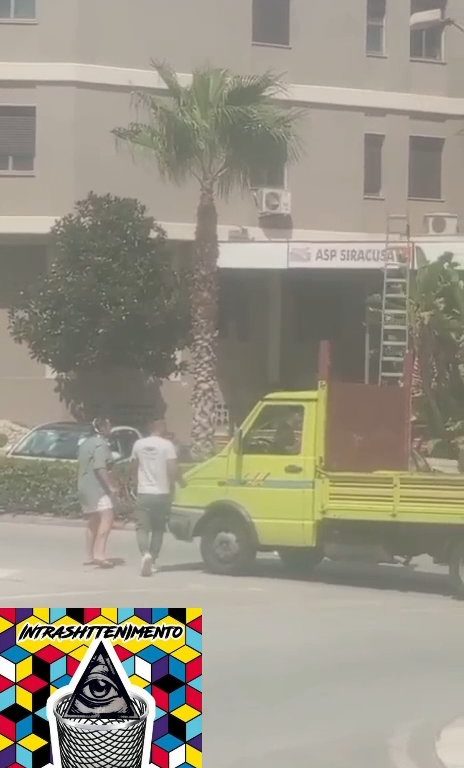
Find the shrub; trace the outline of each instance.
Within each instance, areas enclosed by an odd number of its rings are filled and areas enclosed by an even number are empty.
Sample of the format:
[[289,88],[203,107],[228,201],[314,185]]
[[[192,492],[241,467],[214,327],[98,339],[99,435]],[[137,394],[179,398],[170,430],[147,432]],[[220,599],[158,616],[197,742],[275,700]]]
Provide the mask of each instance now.
[[[25,512],[39,514],[48,514],[60,517],[76,518],[81,516],[80,506],[78,501],[76,477],[77,467],[72,462],[11,459],[0,456],[0,512]],[[127,466],[121,465],[115,470],[122,486],[127,485],[128,475]],[[130,513],[130,503],[124,502],[118,510],[118,516],[126,518]]]

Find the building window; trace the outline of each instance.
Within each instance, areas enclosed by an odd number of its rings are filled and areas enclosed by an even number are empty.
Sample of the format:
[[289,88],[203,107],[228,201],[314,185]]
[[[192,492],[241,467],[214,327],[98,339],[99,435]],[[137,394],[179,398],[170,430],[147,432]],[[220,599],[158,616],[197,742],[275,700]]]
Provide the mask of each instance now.
[[385,52],[385,29],[386,7],[386,0],[367,0],[367,23],[366,50],[367,54],[374,55],[383,55]]
[[409,173],[409,197],[423,199],[438,200],[442,199],[442,160],[444,140],[440,138],[412,136],[410,140]]
[[275,165],[275,167],[252,172],[250,183],[252,189],[268,188],[277,189],[286,189],[287,185],[287,170],[286,163],[283,162]]
[[[437,61],[444,61],[443,41],[444,25],[438,23],[423,29],[412,29],[410,35],[410,57],[413,59]],[[411,0],[411,15],[421,12],[435,10],[440,10],[443,19],[445,18],[446,4],[446,0]]]
[[22,106],[0,106],[0,174],[30,173],[34,170],[36,125],[36,107]]
[[252,19],[252,43],[275,45],[289,46],[290,42],[290,0],[253,0]]
[[364,195],[368,197],[379,197],[382,193],[382,161],[384,140],[385,136],[378,134],[366,134],[364,138]]
[[36,15],[35,0],[0,0],[0,20],[5,19],[35,19]]

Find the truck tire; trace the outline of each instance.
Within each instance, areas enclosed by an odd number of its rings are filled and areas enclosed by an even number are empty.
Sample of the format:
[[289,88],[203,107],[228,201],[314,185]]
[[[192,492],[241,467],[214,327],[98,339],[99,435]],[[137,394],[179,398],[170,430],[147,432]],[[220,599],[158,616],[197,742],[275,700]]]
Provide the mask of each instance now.
[[253,543],[252,538],[245,522],[236,515],[223,513],[213,517],[206,522],[201,534],[200,550],[204,562],[210,572],[222,575],[237,575],[248,571],[254,562],[256,555],[256,548]]
[[464,598],[464,540],[458,542],[452,547],[449,562],[449,580],[453,594],[460,598]]
[[318,566],[323,559],[323,553],[317,548],[289,548],[279,550],[279,555],[284,566],[287,570],[294,573],[309,574]]

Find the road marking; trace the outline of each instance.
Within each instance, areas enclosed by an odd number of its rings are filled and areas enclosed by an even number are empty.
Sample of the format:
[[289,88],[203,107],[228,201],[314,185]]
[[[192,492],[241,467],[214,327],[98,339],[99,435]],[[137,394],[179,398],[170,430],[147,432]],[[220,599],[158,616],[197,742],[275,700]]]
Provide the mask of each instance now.
[[389,740],[388,747],[389,756],[393,766],[396,768],[419,768],[410,755],[410,744],[413,731],[421,724],[421,721],[412,721],[413,722],[400,726]]
[[460,718],[451,723],[443,729],[436,744],[436,751],[439,758],[446,768],[464,768],[464,718]]

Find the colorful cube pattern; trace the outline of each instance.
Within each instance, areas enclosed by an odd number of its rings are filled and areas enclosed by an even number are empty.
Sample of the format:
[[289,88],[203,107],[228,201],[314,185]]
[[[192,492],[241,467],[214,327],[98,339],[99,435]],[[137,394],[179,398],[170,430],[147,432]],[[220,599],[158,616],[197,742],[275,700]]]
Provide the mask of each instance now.
[[165,622],[181,624],[185,630],[181,640],[134,642],[115,641],[114,648],[132,684],[152,693],[156,702],[156,718],[152,736],[151,762],[155,768],[202,768],[202,611],[195,609],[108,608],[62,608],[0,609],[0,768],[43,768],[51,763],[50,734],[46,710],[47,698],[58,689],[69,684],[91,642],[69,641],[61,644],[57,641],[44,642],[38,650],[27,640],[17,644],[17,627],[26,621],[30,624],[113,624],[136,623],[141,625]]

